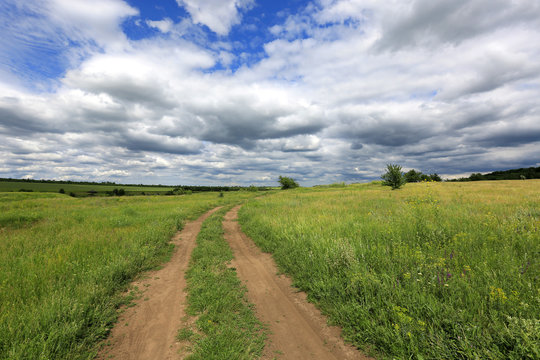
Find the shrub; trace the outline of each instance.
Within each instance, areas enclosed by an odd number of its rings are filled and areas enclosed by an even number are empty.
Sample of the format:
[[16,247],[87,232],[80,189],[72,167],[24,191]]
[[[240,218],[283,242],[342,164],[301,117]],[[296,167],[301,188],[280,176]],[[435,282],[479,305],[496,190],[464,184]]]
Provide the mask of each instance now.
[[297,182],[293,179],[289,177],[286,177],[280,176],[278,181],[281,185],[282,186],[281,188],[282,190],[295,188],[299,186]]
[[383,179],[383,185],[390,186],[393,188],[391,190],[398,189],[405,184],[405,179],[401,170],[403,168],[399,165],[395,164],[387,164],[387,172],[380,177]]
[[113,195],[117,196],[121,196],[125,195],[125,190],[121,188],[122,189],[116,189],[116,187],[113,191]]

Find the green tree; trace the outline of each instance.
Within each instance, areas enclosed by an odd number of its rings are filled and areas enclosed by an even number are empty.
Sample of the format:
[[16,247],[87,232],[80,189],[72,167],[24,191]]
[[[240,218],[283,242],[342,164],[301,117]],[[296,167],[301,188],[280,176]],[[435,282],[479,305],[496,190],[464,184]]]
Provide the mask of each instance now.
[[406,183],[405,178],[401,170],[403,168],[397,164],[387,164],[387,171],[381,177],[383,180],[383,185],[390,186],[393,188],[391,190],[398,189]]
[[299,186],[297,182],[293,179],[289,177],[287,177],[279,176],[279,180],[278,181],[281,185],[282,186],[281,188],[282,190],[295,188]]
[[411,169],[411,170],[404,174],[404,175],[406,182],[410,183],[415,182],[420,182],[421,180],[421,178],[422,172],[417,171],[413,169]]

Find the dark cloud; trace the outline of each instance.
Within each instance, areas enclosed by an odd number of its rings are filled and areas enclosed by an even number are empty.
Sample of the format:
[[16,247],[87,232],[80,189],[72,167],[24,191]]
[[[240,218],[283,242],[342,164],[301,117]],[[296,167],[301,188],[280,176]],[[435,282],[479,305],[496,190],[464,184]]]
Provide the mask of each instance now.
[[52,127],[50,123],[34,115],[25,113],[25,111],[18,108],[13,109],[0,107],[0,131],[5,134],[12,136],[22,135],[22,134],[46,132],[51,133],[57,133],[61,131]]
[[534,1],[522,0],[515,1],[507,0],[477,0],[473,1],[465,0],[443,1],[417,0],[412,3],[410,10],[405,12],[405,16],[394,17],[385,21],[389,24],[377,46],[381,49],[388,49],[397,50],[408,46],[423,45],[438,45],[448,43],[457,44],[488,32],[493,32],[499,29],[526,24],[531,22],[538,25],[540,20],[540,3]]
[[194,139],[189,139],[173,138],[162,135],[158,135],[145,133],[140,133],[129,131],[115,138],[115,142],[118,146],[122,146],[131,151],[138,151],[142,152],[146,151],[162,153],[185,155],[198,154],[202,148],[202,144],[198,141]]

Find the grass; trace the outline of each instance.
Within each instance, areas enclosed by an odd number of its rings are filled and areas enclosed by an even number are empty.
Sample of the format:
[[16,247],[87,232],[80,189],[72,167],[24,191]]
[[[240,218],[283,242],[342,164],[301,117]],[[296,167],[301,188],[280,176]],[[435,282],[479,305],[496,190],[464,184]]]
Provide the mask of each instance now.
[[540,180],[466,183],[430,183],[408,184],[401,190],[394,191],[376,184],[355,185],[342,188],[323,188],[290,190],[249,203],[239,212],[243,230],[264,250],[272,253],[281,270],[293,277],[296,286],[307,292],[310,300],[316,302],[335,324],[342,325],[345,339],[381,358],[439,359],[540,359]]
[[256,318],[251,304],[247,302],[245,294],[246,290],[236,275],[236,270],[227,266],[233,258],[232,251],[223,237],[222,218],[227,208],[221,210],[205,221],[197,239],[197,246],[193,251],[189,269],[186,276],[188,283],[188,313],[196,319],[194,326],[181,328],[178,334],[178,340],[187,340],[191,345],[191,353],[188,359],[251,359],[260,357],[264,344],[265,335],[261,324]]
[[91,185],[81,184],[64,184],[58,183],[20,182],[0,181],[0,192],[18,192],[22,190],[36,192],[52,192],[57,193],[63,188],[66,194],[73,193],[78,196],[88,196],[90,192],[96,191],[95,195],[103,195],[116,189],[124,189],[127,194],[139,194],[143,193],[150,194],[163,194],[174,189],[174,186],[169,187],[147,186],[106,185],[96,184]]
[[222,198],[216,192],[170,197],[102,197],[78,199],[54,193],[0,193],[0,359],[92,359],[95,355],[97,342],[107,335],[117,316],[116,308],[125,300],[119,295],[138,274],[165,261],[171,252],[170,238],[188,220],[193,219],[215,206],[236,203],[258,194],[247,192],[228,193]]

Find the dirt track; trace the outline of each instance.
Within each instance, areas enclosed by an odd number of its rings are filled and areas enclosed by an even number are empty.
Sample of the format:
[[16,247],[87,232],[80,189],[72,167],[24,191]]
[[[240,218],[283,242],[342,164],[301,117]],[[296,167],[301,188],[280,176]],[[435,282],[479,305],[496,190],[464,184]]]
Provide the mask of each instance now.
[[[287,277],[277,275],[277,267],[269,254],[262,253],[240,229],[237,219],[238,211],[241,206],[237,206],[226,214],[223,224],[226,239],[232,248],[235,258],[231,265],[236,268],[239,277],[247,286],[249,300],[255,304],[256,312],[259,319],[268,325],[270,332],[268,341],[262,359],[369,359],[354,348],[344,344],[340,336],[340,328],[327,326],[325,318],[313,304],[307,302],[306,295],[294,289]],[[178,359],[182,357],[179,344],[176,340],[177,331],[181,328],[186,306],[185,277],[192,251],[196,244],[196,238],[204,220],[220,208],[216,208],[192,222],[186,224],[183,230],[175,235],[172,240],[177,247],[171,259],[162,269],[150,273],[147,278],[136,282],[135,286],[144,291],[140,299],[135,302],[135,306],[126,309],[113,329],[108,341],[111,345],[103,348],[96,359],[147,360],[163,360]]]
[[260,251],[254,244],[240,229],[237,219],[239,205],[226,214],[223,224],[226,239],[233,250],[235,258],[232,264],[236,269],[239,277],[247,286],[249,300],[255,304],[257,315],[260,320],[268,324],[270,329],[270,341],[265,348],[263,359],[369,359],[354,348],[344,344],[338,328],[328,326],[325,319],[314,305],[307,302],[306,295],[293,289],[290,281],[287,277],[276,275],[278,270],[271,256]]
[[136,359],[161,360],[178,358],[178,344],[175,339],[178,330],[181,326],[181,319],[185,315],[186,299],[185,289],[186,283],[184,275],[187,270],[192,251],[196,243],[196,238],[204,220],[220,208],[216,208],[192,222],[187,223],[182,231],[177,233],[172,240],[176,247],[175,251],[171,259],[162,269],[150,273],[148,278],[134,283],[140,289],[145,290],[140,299],[136,301],[136,305],[126,309],[113,329],[108,339],[111,345],[104,348],[102,352],[98,355],[98,359],[132,360]]

